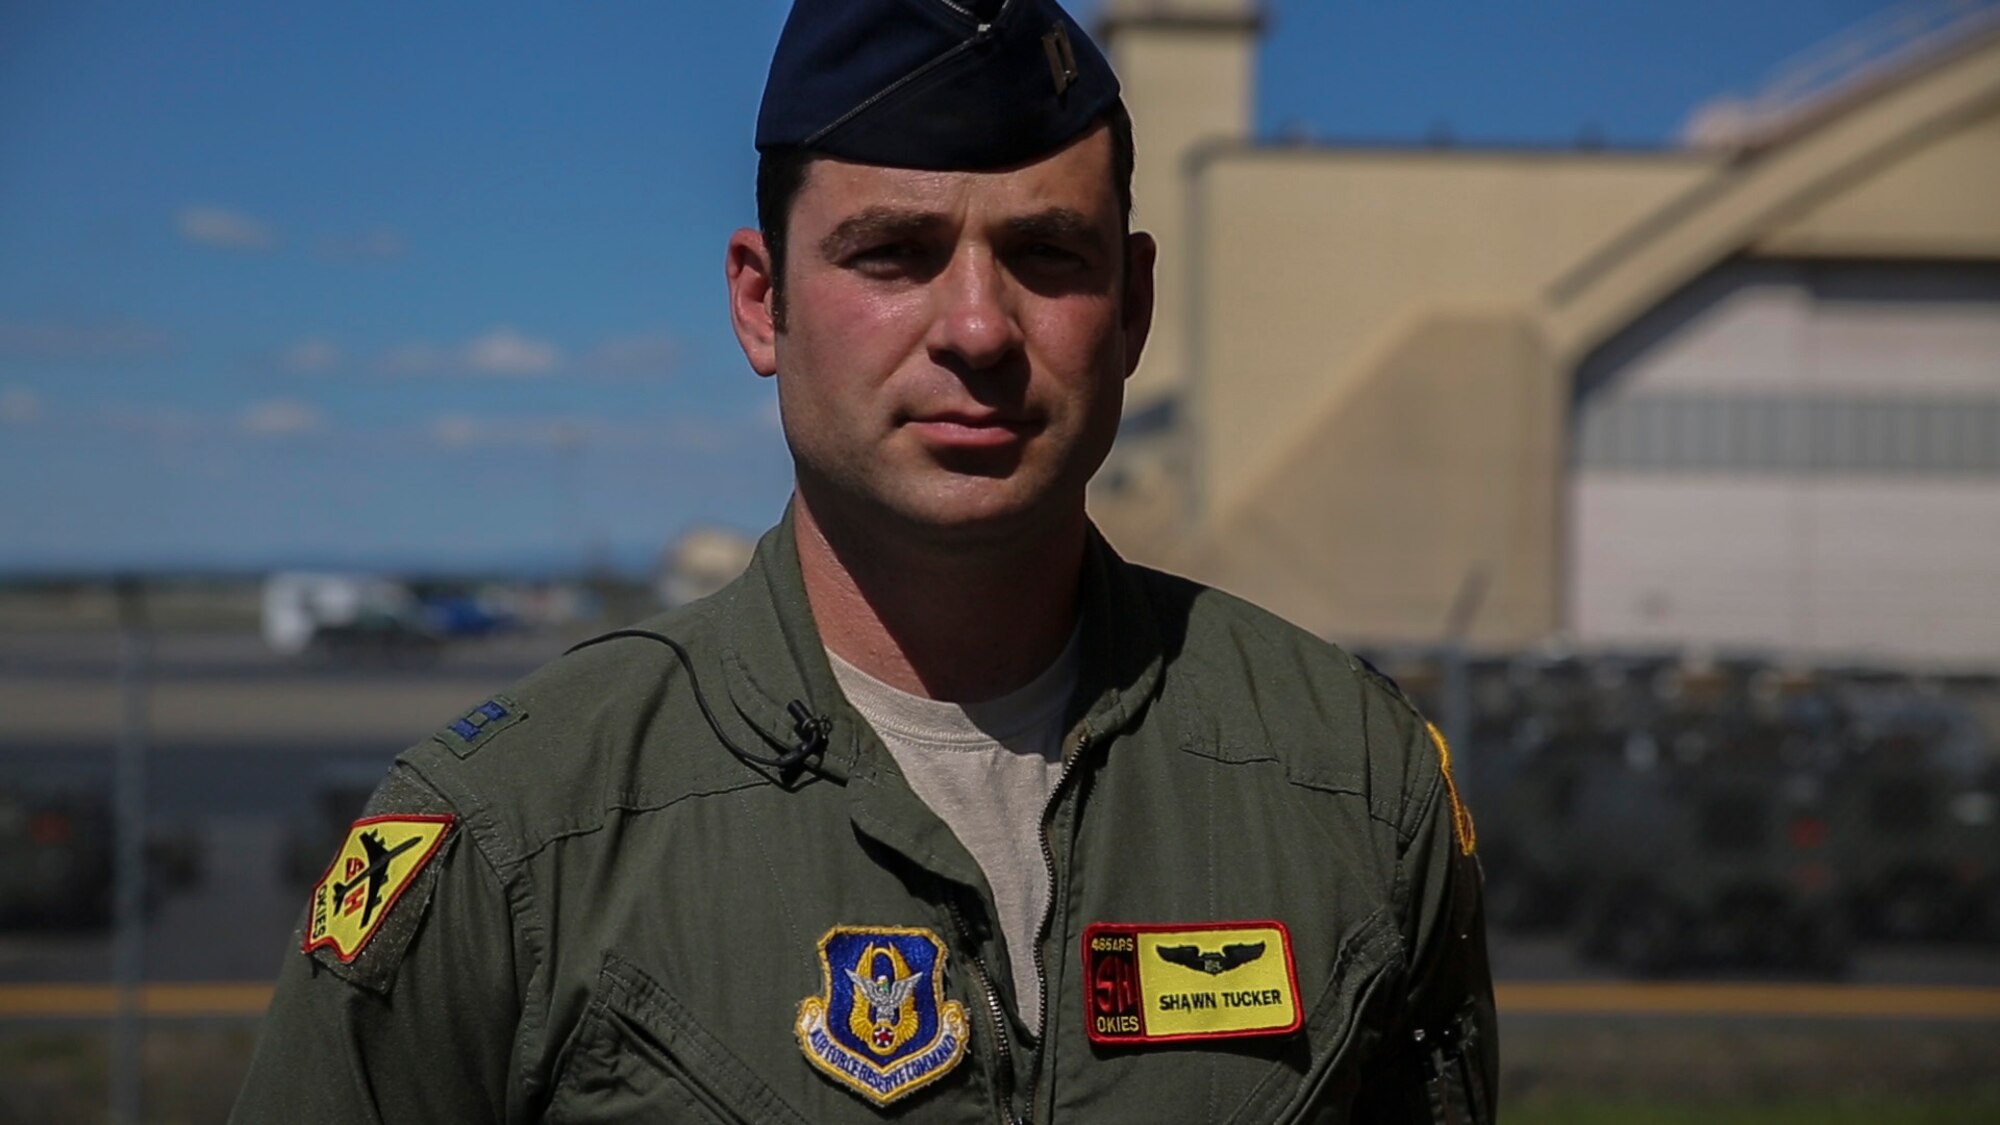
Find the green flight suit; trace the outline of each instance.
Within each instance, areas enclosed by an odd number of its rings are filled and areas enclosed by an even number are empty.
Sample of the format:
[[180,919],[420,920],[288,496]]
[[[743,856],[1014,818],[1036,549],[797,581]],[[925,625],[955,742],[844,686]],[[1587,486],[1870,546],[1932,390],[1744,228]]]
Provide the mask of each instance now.
[[[289,954],[234,1121],[303,1123],[540,1121],[968,1122],[1491,1121],[1498,1059],[1471,825],[1459,809],[1442,743],[1394,687],[1339,650],[1233,597],[1124,562],[1094,536],[1082,578],[1083,658],[1062,777],[1043,821],[1053,895],[1040,946],[1045,994],[1017,997],[983,875],[949,830],[912,792],[889,754],[838,691],[805,598],[789,518],[765,536],[747,573],[719,594],[643,625],[685,646],[692,668],[661,643],[631,635],[576,650],[399,758],[369,814],[449,814],[457,819],[434,858],[398,896],[352,964],[328,950]],[[1302,1026],[1288,1035],[1105,1047],[1087,1039],[1081,937],[1092,922],[1206,924],[1254,919],[1288,926]],[[954,1070],[878,1108],[810,1064],[794,1029],[802,1001],[828,988],[818,942],[837,926],[919,928],[945,943],[943,993],[967,1013],[970,1045]],[[830,719],[825,751],[812,767],[787,772],[750,766],[716,737],[768,757],[797,743],[793,699]],[[1040,1039],[1027,1035],[1018,1012],[1045,1004]]]

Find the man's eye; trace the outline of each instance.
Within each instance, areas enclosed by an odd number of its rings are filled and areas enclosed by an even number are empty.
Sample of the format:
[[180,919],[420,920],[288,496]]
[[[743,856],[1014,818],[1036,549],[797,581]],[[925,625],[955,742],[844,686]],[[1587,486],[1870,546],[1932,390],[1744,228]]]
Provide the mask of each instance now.
[[893,263],[906,261],[914,256],[914,249],[910,244],[897,242],[863,248],[852,255],[849,262],[860,264],[875,263]]
[[1071,248],[1057,243],[1037,242],[1023,247],[1021,254],[1023,261],[1035,269],[1046,271],[1073,271],[1081,268],[1087,264],[1086,256]]

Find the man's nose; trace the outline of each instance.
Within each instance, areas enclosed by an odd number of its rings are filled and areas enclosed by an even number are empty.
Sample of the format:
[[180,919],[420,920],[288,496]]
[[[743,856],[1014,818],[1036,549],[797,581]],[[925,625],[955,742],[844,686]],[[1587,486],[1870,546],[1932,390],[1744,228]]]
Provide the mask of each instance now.
[[933,281],[936,304],[928,343],[934,355],[954,357],[971,370],[985,369],[1000,363],[1021,346],[1022,336],[1012,287],[990,251],[963,248]]

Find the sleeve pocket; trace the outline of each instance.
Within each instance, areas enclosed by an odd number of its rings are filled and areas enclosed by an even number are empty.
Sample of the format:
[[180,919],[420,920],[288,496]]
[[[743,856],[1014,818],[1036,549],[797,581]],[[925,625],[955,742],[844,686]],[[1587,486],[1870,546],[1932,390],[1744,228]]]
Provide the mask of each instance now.
[[1469,1004],[1451,1021],[1438,1028],[1414,1032],[1417,1048],[1423,1058],[1425,1081],[1425,1099],[1433,1125],[1491,1125],[1494,1119],[1492,1091],[1486,1089],[1475,1060],[1480,1046],[1476,1038],[1480,1034],[1475,1005]]
[[777,1096],[752,1070],[691,1018],[679,1001],[646,974],[614,954],[606,954],[591,1004],[565,1052],[547,1116],[550,1123],[639,1122],[750,1122],[807,1125],[807,1119]]

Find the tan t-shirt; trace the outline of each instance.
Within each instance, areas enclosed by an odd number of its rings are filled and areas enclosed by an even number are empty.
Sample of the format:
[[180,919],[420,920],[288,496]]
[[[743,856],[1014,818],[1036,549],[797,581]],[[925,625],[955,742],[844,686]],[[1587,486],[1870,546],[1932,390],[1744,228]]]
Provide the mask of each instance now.
[[831,667],[848,700],[876,731],[917,794],[954,833],[983,871],[993,892],[998,924],[1007,948],[1021,1017],[1039,1035],[1041,983],[1034,957],[1036,936],[1051,890],[1040,837],[1042,812],[1060,776],[1064,713],[1076,683],[1080,632],[1046,670],[1017,691],[983,703],[957,704],[914,695],[877,680],[828,651]]

